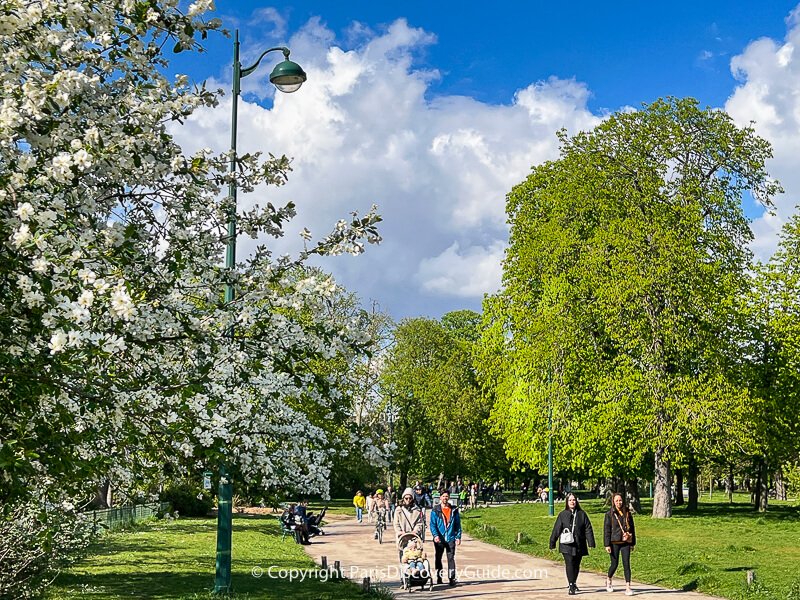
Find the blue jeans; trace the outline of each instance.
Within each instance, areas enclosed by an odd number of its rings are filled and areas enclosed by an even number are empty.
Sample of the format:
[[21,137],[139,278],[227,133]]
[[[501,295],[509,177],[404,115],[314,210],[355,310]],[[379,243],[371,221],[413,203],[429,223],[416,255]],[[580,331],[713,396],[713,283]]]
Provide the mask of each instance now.
[[356,516],[358,523],[362,522],[363,513],[363,509],[360,507],[356,507]]
[[427,575],[424,562],[421,560],[413,560],[408,563],[408,570],[412,571],[417,568],[422,574]]

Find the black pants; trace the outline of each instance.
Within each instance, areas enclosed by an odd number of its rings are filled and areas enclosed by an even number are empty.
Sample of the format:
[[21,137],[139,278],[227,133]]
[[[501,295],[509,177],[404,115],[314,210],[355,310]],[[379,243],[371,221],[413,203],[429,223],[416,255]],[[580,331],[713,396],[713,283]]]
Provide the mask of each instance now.
[[611,544],[611,551],[610,555],[611,559],[611,563],[608,572],[608,577],[611,578],[617,570],[620,553],[622,556],[625,580],[629,584],[631,579],[630,557],[631,547],[629,544]]
[[576,555],[564,554],[566,570],[566,576],[569,584],[575,584],[579,573],[582,556],[580,555]]
[[454,581],[456,577],[456,572],[455,551],[456,543],[455,539],[448,542],[441,541],[438,543],[434,542],[435,552],[435,568],[437,579],[442,578],[443,566],[442,556],[446,551],[448,566],[448,576],[449,580]]

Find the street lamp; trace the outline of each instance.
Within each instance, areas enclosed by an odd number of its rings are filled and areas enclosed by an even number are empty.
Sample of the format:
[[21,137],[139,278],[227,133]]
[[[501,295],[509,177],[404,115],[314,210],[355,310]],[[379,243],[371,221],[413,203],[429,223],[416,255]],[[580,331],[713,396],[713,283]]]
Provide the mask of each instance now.
[[553,479],[553,443],[552,420],[552,405],[549,411],[549,424],[548,431],[549,429],[548,450],[548,484],[549,494],[548,498],[549,508],[549,516],[554,516],[554,502]]
[[548,458],[548,486],[549,492],[548,501],[549,507],[548,511],[550,516],[554,516],[554,501],[553,478],[553,429],[552,420],[553,410],[552,401],[551,378],[550,372],[548,370]]
[[[228,225],[225,267],[230,270],[235,269],[236,245],[236,210],[237,184],[235,179],[237,138],[238,104],[241,88],[241,79],[255,71],[266,54],[275,51],[282,51],[285,60],[276,65],[270,75],[270,80],[281,92],[290,93],[296,91],[308,77],[300,66],[289,60],[290,50],[285,47],[274,47],[263,52],[254,64],[243,69],[239,57],[239,38],[237,29],[234,36],[232,100],[231,143],[229,162],[229,173],[231,177],[229,184],[230,207],[228,215]],[[214,593],[230,593],[231,589],[232,505],[232,484],[224,461],[220,468],[220,479],[218,491],[218,512],[216,569]],[[225,286],[225,303],[232,303],[235,297],[235,291],[230,281]],[[232,339],[233,333],[232,327],[227,333]]]
[[[393,397],[389,396],[389,405],[386,411],[386,416],[389,426],[389,442],[394,443],[394,424],[398,416],[398,411],[393,404]],[[389,485],[393,487],[393,478],[394,456],[391,457],[389,467]]]

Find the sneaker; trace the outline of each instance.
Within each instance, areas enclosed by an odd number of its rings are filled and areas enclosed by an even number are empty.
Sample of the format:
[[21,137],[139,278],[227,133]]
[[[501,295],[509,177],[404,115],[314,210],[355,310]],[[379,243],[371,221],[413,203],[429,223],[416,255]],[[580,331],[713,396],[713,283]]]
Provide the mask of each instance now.
[[633,590],[629,587],[628,587],[625,592],[625,595],[628,596],[633,596],[634,594]]
[[568,590],[568,595],[575,595],[576,593],[575,589],[573,584],[570,584]]
[[449,582],[449,586],[452,587],[456,586],[457,582],[455,579],[450,579]]
[[436,583],[438,584],[436,585],[440,585],[444,582],[443,581],[441,577],[437,577]]
[[614,591],[614,589],[612,583],[612,579],[608,578],[607,577],[606,586],[606,591],[610,593]]

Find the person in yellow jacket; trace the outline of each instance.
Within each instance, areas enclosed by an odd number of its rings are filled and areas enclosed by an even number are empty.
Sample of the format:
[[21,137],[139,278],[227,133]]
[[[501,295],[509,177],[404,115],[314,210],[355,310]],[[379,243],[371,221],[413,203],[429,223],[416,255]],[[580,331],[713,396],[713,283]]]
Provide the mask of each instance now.
[[359,489],[353,499],[353,504],[356,509],[356,517],[358,522],[362,524],[363,512],[366,506],[366,499],[362,491]]

